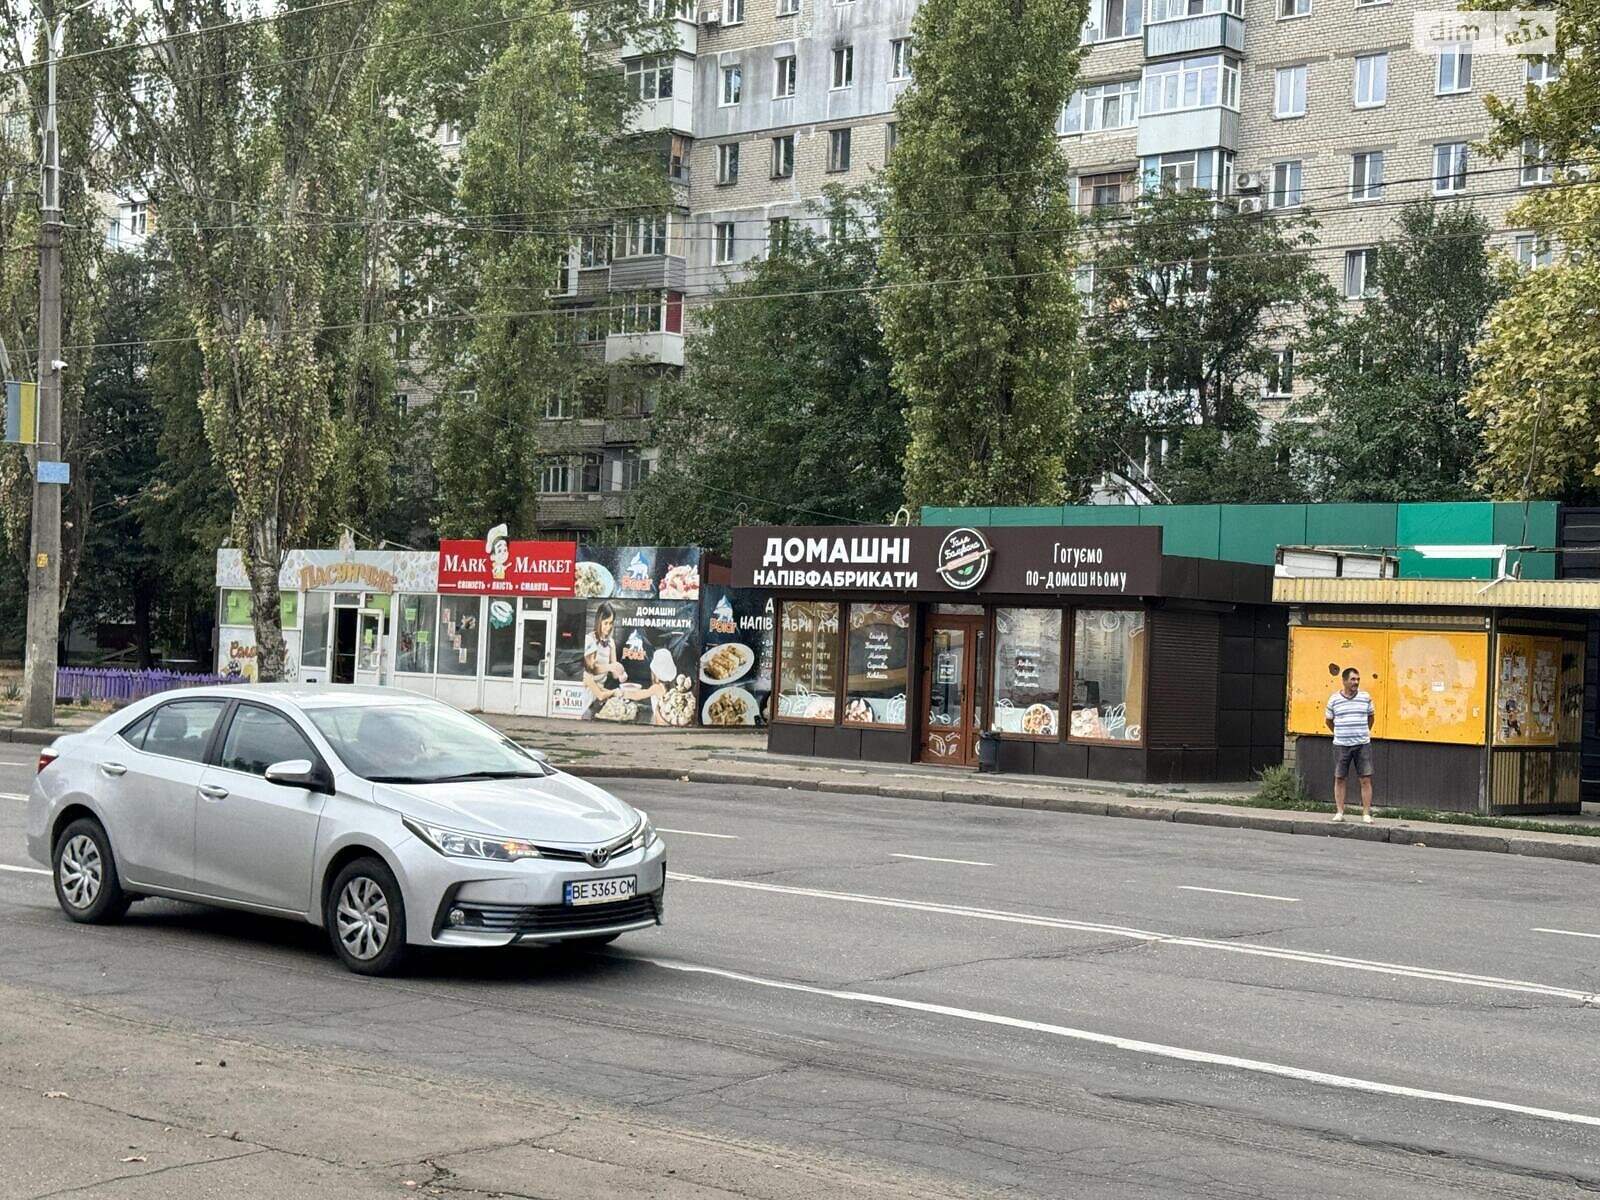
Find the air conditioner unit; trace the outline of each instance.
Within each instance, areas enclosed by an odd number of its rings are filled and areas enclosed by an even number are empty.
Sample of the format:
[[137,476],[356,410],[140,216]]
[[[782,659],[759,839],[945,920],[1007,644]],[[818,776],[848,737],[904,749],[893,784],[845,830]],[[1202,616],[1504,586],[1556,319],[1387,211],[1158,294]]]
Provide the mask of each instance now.
[[1236,174],[1234,182],[1235,190],[1239,192],[1259,192],[1263,186],[1263,180],[1260,172],[1242,171]]
[[1241,197],[1237,203],[1237,210],[1240,215],[1252,215],[1262,213],[1266,207],[1264,199],[1260,197]]
[[721,22],[721,9],[714,8],[702,11],[699,18],[699,24],[703,27],[719,26]]

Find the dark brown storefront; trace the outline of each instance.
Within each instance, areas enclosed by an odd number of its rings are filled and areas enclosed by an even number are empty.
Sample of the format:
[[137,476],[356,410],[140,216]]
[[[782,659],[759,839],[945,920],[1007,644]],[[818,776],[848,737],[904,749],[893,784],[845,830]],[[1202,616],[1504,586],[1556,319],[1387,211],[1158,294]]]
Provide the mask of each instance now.
[[804,528],[746,527],[735,532],[733,586],[765,588],[778,597],[777,661],[768,741],[774,753],[975,768],[983,731],[998,736],[1001,771],[1132,782],[1241,780],[1282,759],[1287,642],[1284,610],[1272,604],[1270,567],[1163,555],[1158,527],[926,527]]

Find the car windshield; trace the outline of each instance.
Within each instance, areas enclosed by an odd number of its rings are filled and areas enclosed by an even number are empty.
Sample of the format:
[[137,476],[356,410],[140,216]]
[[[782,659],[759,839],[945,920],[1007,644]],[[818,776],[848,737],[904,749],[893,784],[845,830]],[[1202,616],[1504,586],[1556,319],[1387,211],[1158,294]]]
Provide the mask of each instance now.
[[309,709],[307,716],[350,770],[369,781],[394,783],[433,783],[479,779],[542,777],[550,772],[525,750],[486,724],[442,704],[425,702],[414,704],[343,705]]

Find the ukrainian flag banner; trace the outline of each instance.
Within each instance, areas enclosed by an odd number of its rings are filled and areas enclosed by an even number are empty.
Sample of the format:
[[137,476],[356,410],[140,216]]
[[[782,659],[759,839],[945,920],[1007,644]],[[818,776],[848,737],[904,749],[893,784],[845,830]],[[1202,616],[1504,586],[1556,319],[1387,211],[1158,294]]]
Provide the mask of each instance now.
[[37,442],[38,405],[37,386],[32,382],[6,381],[5,386],[6,398],[5,441],[9,443],[33,444]]

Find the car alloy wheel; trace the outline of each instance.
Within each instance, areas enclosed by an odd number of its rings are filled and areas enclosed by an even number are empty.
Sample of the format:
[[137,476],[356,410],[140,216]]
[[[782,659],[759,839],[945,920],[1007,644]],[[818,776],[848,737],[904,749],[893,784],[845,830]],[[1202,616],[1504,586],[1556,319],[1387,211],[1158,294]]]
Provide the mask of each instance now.
[[352,958],[364,962],[374,959],[382,952],[388,940],[390,929],[389,903],[383,888],[378,882],[364,875],[357,875],[346,883],[339,897],[336,912],[337,931],[341,942]]
[[91,837],[81,833],[70,838],[61,852],[58,869],[62,893],[67,902],[75,909],[86,910],[92,907],[99,896],[104,876],[104,864],[99,848]]

